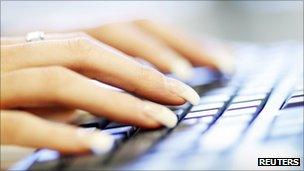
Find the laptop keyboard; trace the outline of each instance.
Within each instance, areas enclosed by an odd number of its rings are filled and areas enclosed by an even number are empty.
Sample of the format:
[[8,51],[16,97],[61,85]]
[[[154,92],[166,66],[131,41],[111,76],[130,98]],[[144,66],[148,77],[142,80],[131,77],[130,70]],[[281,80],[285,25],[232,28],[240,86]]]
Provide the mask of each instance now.
[[[37,153],[42,153],[38,159],[39,164],[33,165],[30,169],[34,170],[45,169],[47,165],[57,166],[52,168],[56,170],[64,169],[69,170],[84,168],[96,169],[113,166],[136,159],[140,156],[153,161],[153,157],[161,154],[177,158],[187,153],[198,153],[223,152],[229,150],[239,143],[242,136],[246,132],[262,110],[271,94],[282,77],[286,72],[286,68],[281,60],[267,59],[260,61],[256,60],[254,66],[259,66],[258,70],[255,68],[248,69],[241,74],[237,74],[230,80],[226,82],[217,83],[208,88],[204,88],[200,93],[200,103],[194,107],[188,103],[181,106],[170,107],[178,117],[179,123],[175,128],[171,129],[165,128],[154,130],[145,130],[132,126],[108,121],[101,118],[96,118],[86,123],[79,125],[85,129],[92,130],[98,129],[113,135],[115,139],[115,146],[109,154],[100,156],[96,155],[80,156],[73,157],[65,156],[61,157],[61,160],[52,160],[57,153],[50,150],[41,150]],[[294,87],[290,94],[282,105],[282,109],[298,106],[303,106],[303,85],[301,79]],[[43,153],[48,153],[53,154],[46,157]]]

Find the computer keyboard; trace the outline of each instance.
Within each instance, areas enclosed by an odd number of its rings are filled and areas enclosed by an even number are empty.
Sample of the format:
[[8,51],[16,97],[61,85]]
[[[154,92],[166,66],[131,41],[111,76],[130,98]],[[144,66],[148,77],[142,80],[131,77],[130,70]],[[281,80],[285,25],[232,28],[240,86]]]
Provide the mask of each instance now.
[[[122,167],[131,165],[137,167],[132,161],[139,160],[149,161],[151,165],[147,165],[151,169],[157,165],[160,167],[159,156],[165,156],[164,158],[182,162],[184,157],[188,154],[194,156],[198,154],[209,154],[224,153],[231,150],[242,141],[243,136],[258,116],[263,109],[273,91],[290,69],[284,56],[289,52],[282,53],[274,53],[273,47],[262,51],[254,49],[251,53],[255,56],[250,60],[239,60],[242,66],[231,79],[217,82],[196,89],[200,94],[201,99],[199,105],[193,106],[189,103],[179,106],[169,106],[178,117],[179,123],[174,129],[164,128],[153,130],[147,130],[128,125],[108,121],[103,118],[95,118],[85,123],[79,125],[88,131],[99,129],[102,131],[113,135],[115,139],[115,146],[112,151],[107,154],[99,155],[65,156],[59,156],[59,152],[43,149],[36,153],[35,164],[30,166],[30,170],[48,170],[80,170],[83,168],[92,170],[96,169]],[[293,121],[289,115],[278,115],[273,121],[274,124],[270,126],[267,138],[284,134],[284,131],[277,131],[292,124],[295,134],[301,132],[300,125],[303,124],[303,115],[295,113]],[[304,98],[303,91],[303,74],[295,84],[284,102],[282,102],[281,110],[303,105]],[[255,58],[261,54],[274,56],[279,55],[274,58],[267,57],[263,58]],[[287,119],[291,123],[285,122]],[[292,134],[289,130],[288,134]]]

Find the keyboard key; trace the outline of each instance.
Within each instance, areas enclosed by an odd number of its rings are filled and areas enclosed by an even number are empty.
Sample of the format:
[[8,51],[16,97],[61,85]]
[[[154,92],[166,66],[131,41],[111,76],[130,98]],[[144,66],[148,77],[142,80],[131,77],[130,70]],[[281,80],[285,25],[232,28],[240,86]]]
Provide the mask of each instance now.
[[231,95],[233,94],[236,88],[234,87],[225,87],[223,88],[219,88],[213,89],[209,91],[204,93],[203,96],[208,95],[216,95],[220,94],[223,95],[221,94]]
[[218,126],[225,126],[233,124],[247,124],[252,118],[252,116],[250,115],[237,115],[239,116],[231,117],[222,117],[217,120],[215,124]]
[[113,136],[115,144],[117,145],[124,141],[127,137],[126,134],[122,133],[124,134],[114,134]]
[[197,124],[199,122],[198,118],[189,118],[187,119],[186,119],[180,122],[182,123],[179,124],[183,125],[185,125],[189,126]]
[[107,126],[108,122],[107,120],[98,118],[93,118],[84,122],[79,123],[78,125],[81,127],[87,128],[94,127],[101,129],[102,129]]
[[234,144],[240,136],[245,127],[245,125],[233,125],[235,126],[216,127],[212,128],[207,132],[206,132],[205,136],[202,137],[200,141],[200,148],[199,150],[207,152],[219,152],[224,150],[228,148]]
[[261,86],[263,87],[259,86],[261,87],[249,87],[241,89],[238,93],[240,95],[250,95],[254,94],[267,93],[271,91],[272,86]]
[[39,153],[39,156],[37,160],[38,162],[42,162],[54,160],[59,158],[60,157],[60,153],[57,151],[46,149],[42,149],[38,152],[36,153]]
[[293,93],[292,93],[291,97],[295,97],[304,96],[304,90],[299,90],[301,91],[297,91]]
[[285,136],[298,134],[303,133],[303,124],[301,125],[291,125],[287,127],[273,127],[271,132],[270,135],[272,137],[281,137]]
[[224,102],[230,99],[230,95],[227,95],[223,94],[225,95],[219,94],[221,95],[217,95],[205,96],[201,97],[200,102],[200,104],[212,102]]
[[252,114],[256,112],[257,108],[255,107],[249,107],[251,108],[246,108],[234,110],[229,110],[223,113],[223,117],[228,117],[232,116],[243,115]]
[[245,108],[251,107],[255,107],[260,105],[262,101],[261,100],[257,100],[255,101],[251,101],[245,102],[235,103],[231,104],[228,108],[228,110],[236,109]]
[[182,109],[186,109],[190,107],[190,103],[185,103],[185,104],[177,106],[167,106],[169,109],[174,110]]
[[186,118],[190,118],[201,117],[215,115],[218,111],[218,109],[214,109],[212,110],[208,110],[204,111],[194,112],[189,113],[184,117]]
[[283,108],[287,108],[291,107],[302,106],[304,105],[304,96],[299,96],[297,97],[293,97],[289,99]]
[[198,118],[199,122],[208,124],[212,122],[214,118],[213,116],[208,116],[206,117]]
[[191,109],[191,112],[198,111],[213,109],[217,109],[222,107],[224,104],[223,102],[219,102],[215,103],[210,103],[202,104],[195,106]]
[[129,126],[129,125],[124,124],[116,122],[111,122],[103,129],[108,129],[120,127]]
[[114,128],[102,130],[102,132],[105,132],[113,135],[118,134],[123,134],[123,133],[127,135],[128,137],[134,130],[135,129],[131,126],[126,126],[122,127]]
[[263,93],[262,94],[248,95],[240,95],[235,97],[232,101],[233,102],[241,102],[250,101],[257,100],[261,100],[265,98],[267,94]]
[[184,114],[185,109],[184,111],[184,109],[178,109],[180,110],[175,110],[174,112],[178,118],[178,120],[181,120]]

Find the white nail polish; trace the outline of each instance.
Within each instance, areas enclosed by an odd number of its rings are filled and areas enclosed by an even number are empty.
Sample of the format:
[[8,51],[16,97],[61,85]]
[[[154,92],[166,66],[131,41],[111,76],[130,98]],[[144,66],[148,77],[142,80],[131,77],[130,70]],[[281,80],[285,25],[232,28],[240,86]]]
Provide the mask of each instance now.
[[172,63],[170,67],[171,72],[176,75],[179,79],[186,80],[190,79],[193,75],[192,65],[186,60],[181,59],[177,59],[177,60],[172,61]]
[[145,101],[143,106],[144,114],[145,114],[154,119],[163,125],[169,128],[173,128],[177,123],[177,116],[170,110],[168,108],[158,104],[152,102],[146,101]]
[[200,98],[196,91],[194,90],[189,86],[182,82],[172,78],[167,78],[167,85],[170,91],[174,93],[178,96],[182,98],[183,98],[191,103],[191,104],[196,105],[199,103]]
[[91,151],[96,154],[100,154],[105,153],[111,150],[114,144],[114,138],[110,135],[107,134],[100,131],[94,130],[88,130],[81,128],[80,128],[77,133],[78,137],[81,138]]

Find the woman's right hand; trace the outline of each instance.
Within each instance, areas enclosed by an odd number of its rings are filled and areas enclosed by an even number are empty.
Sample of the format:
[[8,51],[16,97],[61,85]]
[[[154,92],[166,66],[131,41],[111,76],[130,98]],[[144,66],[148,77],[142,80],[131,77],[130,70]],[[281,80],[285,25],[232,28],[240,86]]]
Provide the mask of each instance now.
[[[161,126],[174,127],[177,122],[175,114],[167,108],[157,103],[172,105],[180,105],[188,101],[194,104],[198,103],[199,97],[194,90],[182,82],[166,77],[161,73],[151,68],[146,67],[136,62],[124,54],[81,33],[69,33],[67,34],[48,34],[43,41],[26,42],[1,46],[1,144],[13,144],[26,146],[51,148],[62,152],[69,153],[81,152],[91,149],[105,150],[112,142],[112,138],[102,133],[81,131],[74,126],[48,121],[29,113],[27,109],[40,108],[56,108],[79,109],[87,111],[114,121],[125,123],[148,128],[155,128]],[[92,78],[122,89],[134,95],[106,89],[93,82]],[[143,101],[141,98],[149,99]]]

